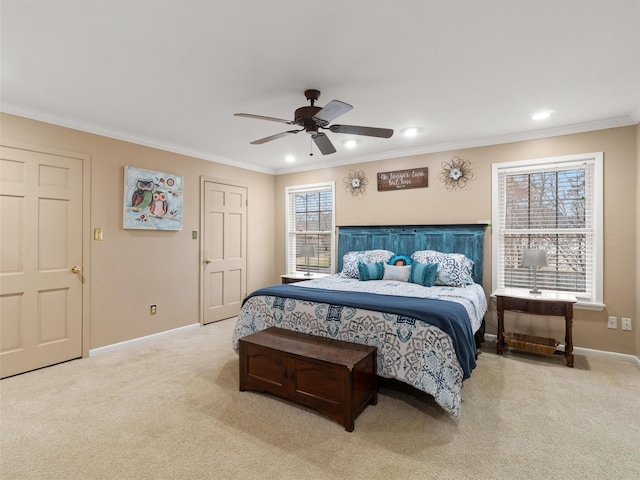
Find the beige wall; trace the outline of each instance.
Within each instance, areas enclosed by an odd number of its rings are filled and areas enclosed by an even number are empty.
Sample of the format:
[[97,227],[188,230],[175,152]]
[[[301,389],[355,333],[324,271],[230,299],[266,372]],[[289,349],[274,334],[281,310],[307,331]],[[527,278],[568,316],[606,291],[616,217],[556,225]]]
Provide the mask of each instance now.
[[[276,274],[285,273],[284,190],[286,186],[327,181],[336,181],[336,225],[471,223],[491,219],[491,169],[492,163],[602,151],[604,155],[604,259],[604,300],[607,308],[602,311],[576,310],[574,317],[574,345],[581,347],[631,354],[636,354],[636,332],[607,329],[607,315],[638,317],[636,264],[638,204],[636,200],[638,160],[637,156],[638,128],[634,126],[528,141],[408,157],[278,176],[276,180]],[[377,192],[376,173],[426,166],[429,170],[429,188],[400,191]],[[456,155],[473,163],[474,178],[465,191],[448,192],[437,179],[443,163]],[[559,319],[521,315],[508,318],[520,332],[563,339],[565,326]],[[364,171],[370,183],[364,196],[354,197],[344,189],[343,179],[354,169]],[[491,289],[491,230],[487,230],[484,285],[487,294]],[[489,334],[497,330],[494,304],[486,317]],[[633,327],[638,330],[636,320]]]
[[636,303],[635,318],[632,322],[636,333],[636,354],[640,359],[640,122],[636,126],[636,192],[635,190],[636,198],[636,287],[635,291]]
[[[9,115],[2,114],[2,141],[26,143],[38,147],[81,153],[91,156],[91,226],[84,231],[91,233],[97,227],[104,229],[104,241],[90,241],[90,343],[91,349],[200,322],[200,241],[191,239],[192,230],[200,231],[200,176],[230,180],[248,187],[248,251],[247,286],[250,291],[270,283],[274,276],[274,258],[268,252],[274,251],[274,176],[219,164]],[[174,232],[164,231],[123,230],[122,225],[123,185],[123,168],[127,165],[184,176],[184,197],[183,230]],[[149,315],[150,304],[157,304],[158,312],[154,317]]]
[[[599,151],[604,151],[605,187],[605,245],[604,298],[607,308],[602,311],[576,310],[574,326],[575,346],[632,354],[637,354],[636,344],[640,345],[638,291],[640,284],[640,261],[635,253],[640,250],[640,199],[637,194],[640,184],[640,125],[516,143],[421,155],[293,174],[274,176],[228,166],[9,115],[2,114],[2,139],[89,155],[91,159],[91,223],[88,233],[97,227],[104,228],[104,241],[90,241],[90,348],[95,348],[199,322],[200,243],[191,239],[191,230],[200,230],[200,176],[231,180],[249,186],[248,291],[279,281],[278,276],[285,272],[284,186],[328,181],[336,181],[336,225],[431,223],[473,223],[491,218],[491,163]],[[127,231],[122,228],[123,171],[125,164],[182,175],[185,181],[183,230],[178,232]],[[378,193],[376,173],[416,167],[429,167],[429,188]],[[455,154],[472,162],[474,178],[465,191],[448,192],[437,179],[441,163],[450,160]],[[511,319],[521,331],[562,338],[563,331],[557,319],[521,317]],[[343,180],[352,169],[365,171],[370,183],[364,196],[353,197],[344,188]],[[606,329],[607,315],[632,316],[634,332]],[[491,229],[486,236],[484,291],[491,293]],[[493,308],[487,316],[488,332],[495,332],[495,313]],[[150,316],[148,310],[150,304],[158,304],[158,315]]]

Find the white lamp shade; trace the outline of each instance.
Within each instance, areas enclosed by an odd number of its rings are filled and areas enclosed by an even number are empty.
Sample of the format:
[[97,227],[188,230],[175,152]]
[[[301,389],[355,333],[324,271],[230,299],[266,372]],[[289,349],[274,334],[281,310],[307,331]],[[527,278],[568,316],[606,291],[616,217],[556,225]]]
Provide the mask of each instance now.
[[548,259],[546,250],[538,249],[524,249],[522,257],[522,267],[535,267],[539,268],[548,266]]
[[303,244],[300,249],[300,256],[305,257],[311,257],[315,256],[315,246],[311,244]]

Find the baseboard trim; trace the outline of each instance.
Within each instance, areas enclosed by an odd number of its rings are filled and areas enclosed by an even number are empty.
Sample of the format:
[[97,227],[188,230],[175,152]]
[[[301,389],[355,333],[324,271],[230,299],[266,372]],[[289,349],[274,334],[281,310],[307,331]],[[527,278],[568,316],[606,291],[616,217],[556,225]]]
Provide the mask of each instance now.
[[[605,351],[574,346],[574,353],[577,354],[597,356],[604,356],[619,360],[634,363],[640,370],[640,358],[634,355],[625,354],[614,352]],[[497,335],[491,334],[485,334],[484,337],[486,341],[497,342]],[[559,345],[558,350],[564,351],[564,345]]]
[[149,340],[163,337],[199,328],[202,326],[198,323],[193,324],[173,329],[142,337],[137,338],[89,350],[89,357],[104,353],[120,350],[126,347]]

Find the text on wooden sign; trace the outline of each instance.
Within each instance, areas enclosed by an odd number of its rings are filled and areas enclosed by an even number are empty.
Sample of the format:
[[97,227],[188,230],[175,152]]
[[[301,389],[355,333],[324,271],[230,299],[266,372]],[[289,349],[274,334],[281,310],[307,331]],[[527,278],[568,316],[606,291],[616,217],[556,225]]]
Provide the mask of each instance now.
[[377,176],[378,191],[384,191],[415,188],[424,188],[428,186],[427,166],[422,168],[411,169],[388,172],[378,173]]

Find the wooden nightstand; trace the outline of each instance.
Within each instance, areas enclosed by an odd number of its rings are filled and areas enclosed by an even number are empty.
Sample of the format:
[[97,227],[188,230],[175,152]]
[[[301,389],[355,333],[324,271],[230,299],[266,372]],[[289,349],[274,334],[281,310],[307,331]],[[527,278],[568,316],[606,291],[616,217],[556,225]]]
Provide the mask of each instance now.
[[572,329],[573,317],[573,306],[577,301],[575,296],[569,294],[545,292],[534,295],[525,290],[515,289],[498,289],[492,295],[496,297],[497,303],[498,331],[497,338],[497,353],[502,355],[505,342],[511,347],[544,353],[556,353],[555,340],[504,332],[504,310],[545,316],[560,316],[565,318],[565,348],[564,353],[568,367],[573,367],[574,362],[573,353]]
[[282,284],[294,283],[302,281],[312,280],[313,279],[322,278],[328,276],[328,274],[311,273],[311,275],[307,277],[306,273],[298,272],[282,275],[280,276]]

